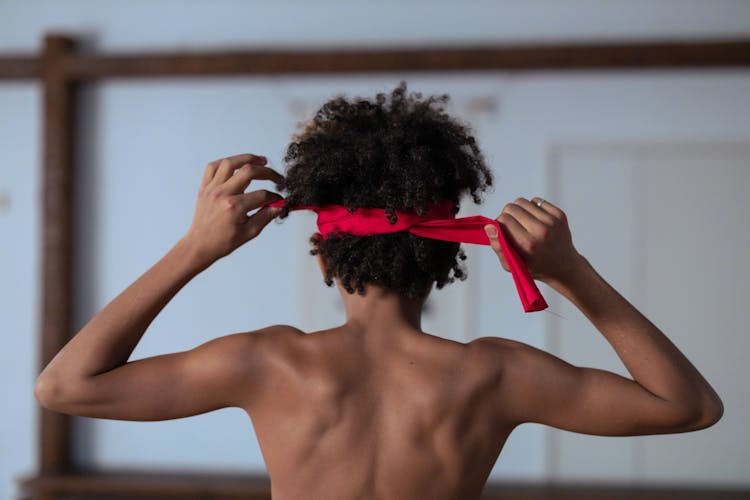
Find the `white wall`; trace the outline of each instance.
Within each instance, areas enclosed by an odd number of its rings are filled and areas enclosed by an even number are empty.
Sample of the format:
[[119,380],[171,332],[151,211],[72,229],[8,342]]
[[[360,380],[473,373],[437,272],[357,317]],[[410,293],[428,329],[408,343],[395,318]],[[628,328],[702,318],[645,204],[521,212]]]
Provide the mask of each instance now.
[[2,328],[3,345],[0,349],[0,399],[2,406],[0,421],[0,499],[9,499],[13,490],[12,476],[31,469],[35,463],[37,440],[35,424],[37,406],[32,394],[34,380],[37,374],[37,339],[39,303],[39,259],[41,251],[39,244],[40,214],[39,192],[40,178],[38,141],[40,120],[37,111],[39,93],[36,84],[0,84],[0,324]]
[[[65,31],[85,36],[89,48],[97,50],[160,50],[245,46],[457,43],[528,40],[732,37],[750,34],[750,3],[742,1],[595,2],[591,1],[503,2],[321,2],[313,9],[303,2],[98,1],[30,2],[0,0],[0,52],[37,51],[44,32]],[[97,211],[83,216],[96,230],[82,240],[78,261],[92,271],[78,283],[77,324],[152,263],[186,220],[180,209],[189,206],[193,176],[207,160],[254,145],[274,152],[277,161],[295,117],[288,113],[273,123],[264,137],[244,120],[212,127],[210,121],[227,115],[216,111],[240,101],[246,110],[267,101],[272,110],[297,92],[294,79],[277,80],[277,94],[263,96],[263,78],[202,81],[113,83],[89,88],[83,95],[84,141],[91,136],[95,145],[81,144],[85,154],[80,185],[102,188],[98,197],[82,199]],[[39,93],[34,82],[0,82],[0,311],[7,341],[0,352],[0,399],[5,403],[0,434],[0,498],[12,498],[14,477],[34,470],[36,406],[31,393],[37,365],[36,347],[39,282]],[[218,468],[263,467],[250,433],[235,440],[207,433],[207,429],[249,430],[241,415],[226,411],[168,423],[135,423],[77,420],[79,436],[76,452],[80,459],[119,464],[133,459],[135,453],[117,438],[133,424],[140,443],[159,442],[146,451],[155,463],[204,464]],[[558,131],[570,125],[568,137],[582,137],[570,115],[577,108],[545,85],[544,74],[527,80],[516,74],[487,82],[484,92],[500,100],[502,120],[491,114],[474,116],[478,129],[494,131],[506,138],[497,143],[493,160],[522,160],[535,165],[525,173],[506,174],[485,215],[518,195],[545,192],[546,135],[534,132],[546,124]],[[664,121],[669,113],[640,109],[628,123],[646,120],[663,135],[683,138],[691,133],[690,122],[706,115],[718,122],[701,129],[702,137],[726,137],[733,130],[738,138],[750,138],[747,110],[711,101],[717,93],[748,101],[746,73],[739,72],[725,80],[708,77],[688,82],[674,101],[682,116]],[[200,292],[229,278],[229,261],[189,285],[159,320],[165,336],[146,336],[136,356],[189,347],[202,338],[224,333],[197,329],[184,335],[169,330],[170,322],[200,302],[219,309],[227,306]],[[511,436],[495,475],[543,479],[561,472],[550,460],[549,440],[543,429],[525,426]],[[170,186],[170,208],[153,214],[158,189],[138,189],[140,204],[130,205],[119,187],[136,181],[176,153],[185,170],[185,177],[164,176],[173,169],[152,172],[161,186]],[[228,316],[222,327],[229,330],[269,321],[294,323],[306,315],[301,307],[274,306],[274,301],[263,307],[263,316]],[[547,339],[542,318],[519,318],[511,294],[500,308],[500,314],[531,330],[518,338],[542,346]],[[610,130],[614,139],[624,133],[600,105],[578,120],[587,129]],[[661,102],[648,83],[638,90],[638,77],[621,75],[636,104],[647,98],[652,107]],[[282,279],[271,291],[280,298],[293,286],[280,263],[267,272]],[[133,231],[144,244],[126,251],[118,247],[120,231]],[[605,104],[612,90],[604,80],[590,89]],[[291,248],[282,248],[280,258],[299,269]],[[269,229],[292,232],[304,219]],[[483,312],[476,327],[481,330],[494,321]],[[129,227],[107,228],[106,221],[131,222]],[[480,143],[492,149],[492,135],[481,136]],[[248,275],[264,271],[248,260]],[[323,87],[335,88],[335,79],[327,79]],[[460,92],[461,83],[445,83]],[[150,123],[148,113],[162,113]],[[531,95],[518,99],[519,90]],[[431,85],[423,78],[422,90]]]

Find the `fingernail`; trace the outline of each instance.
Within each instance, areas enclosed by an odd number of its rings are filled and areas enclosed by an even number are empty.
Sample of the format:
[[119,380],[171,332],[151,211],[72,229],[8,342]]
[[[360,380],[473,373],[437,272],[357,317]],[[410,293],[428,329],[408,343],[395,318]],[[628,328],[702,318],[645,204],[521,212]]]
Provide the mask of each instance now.
[[485,230],[488,235],[488,236],[493,237],[497,236],[497,231],[495,227],[493,226],[487,226],[486,225]]

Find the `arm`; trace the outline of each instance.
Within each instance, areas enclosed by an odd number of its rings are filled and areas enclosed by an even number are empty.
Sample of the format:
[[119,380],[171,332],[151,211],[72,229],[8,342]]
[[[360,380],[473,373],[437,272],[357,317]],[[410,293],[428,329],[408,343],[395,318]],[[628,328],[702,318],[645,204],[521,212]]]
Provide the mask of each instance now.
[[[40,378],[35,389],[36,398],[46,408],[66,414],[95,418],[141,421],[157,421],[181,418],[229,407],[240,407],[250,413],[261,383],[267,376],[267,359],[273,355],[274,336],[286,334],[292,328],[285,325],[275,325],[258,331],[232,334],[213,339],[187,351],[166,354],[130,361],[95,376],[77,378],[63,374],[57,378],[51,371],[48,378]],[[67,352],[75,353],[75,347]]]
[[537,422],[576,432],[601,435],[632,435],[682,432],[705,428],[717,422],[723,413],[723,405],[718,395],[692,364],[663,333],[605,281],[573,247],[565,215],[560,209],[546,201],[541,208],[520,197],[512,206],[507,205],[499,221],[529,264],[530,272],[566,297],[581,310],[612,346],[632,376],[632,380],[609,371],[573,366],[550,354],[521,343],[488,339],[481,341],[503,359],[503,382],[500,396],[514,404],[505,410],[514,423]]
[[242,404],[242,397],[231,392],[237,381],[253,373],[254,367],[239,363],[242,354],[259,364],[258,356],[252,355],[253,349],[263,344],[260,334],[236,334],[211,341],[192,350],[128,362],[133,350],[155,317],[184,285],[214,262],[259,234],[276,214],[275,210],[264,208],[248,218],[247,212],[279,196],[264,190],[243,193],[252,179],[278,180],[281,175],[264,165],[265,159],[250,155],[239,155],[208,164],[200,189],[193,222],[187,234],[161,259],[91,319],[56,355],[37,378],[34,394],[42,406],[81,415],[134,420],[156,420],[191,415],[226,406]]

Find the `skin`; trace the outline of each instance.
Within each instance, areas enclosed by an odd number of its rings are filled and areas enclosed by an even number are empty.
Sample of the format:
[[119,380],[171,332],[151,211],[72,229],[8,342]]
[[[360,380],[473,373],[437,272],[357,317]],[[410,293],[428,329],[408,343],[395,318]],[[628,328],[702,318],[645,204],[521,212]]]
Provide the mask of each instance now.
[[[523,343],[497,337],[485,337],[463,344],[422,332],[420,321],[424,300],[414,301],[369,284],[365,295],[349,294],[336,282],[347,311],[344,325],[307,334],[290,325],[275,325],[255,331],[227,334],[186,351],[127,361],[150,323],[182,286],[219,259],[256,237],[277,213],[268,208],[248,213],[281,196],[263,189],[244,193],[254,178],[278,182],[282,175],[265,165],[265,158],[247,153],[209,163],[202,180],[192,224],[182,239],[160,260],[91,319],[48,364],[36,380],[35,395],[42,406],[62,413],[97,418],[148,421],[182,418],[227,407],[241,407],[251,419],[272,481],[273,499],[477,499],[511,431],[524,422],[535,422],[579,433],[613,436],[676,433],[704,429],[720,420],[724,406],[713,388],[663,333],[610,286],[574,248],[564,211],[546,201],[541,208],[522,197],[506,205],[497,220],[526,262],[533,278],[544,282],[575,304],[614,348],[634,379],[599,369],[573,366],[550,354]],[[508,272],[496,236],[488,235],[502,267]],[[317,255],[322,273],[326,263]]]

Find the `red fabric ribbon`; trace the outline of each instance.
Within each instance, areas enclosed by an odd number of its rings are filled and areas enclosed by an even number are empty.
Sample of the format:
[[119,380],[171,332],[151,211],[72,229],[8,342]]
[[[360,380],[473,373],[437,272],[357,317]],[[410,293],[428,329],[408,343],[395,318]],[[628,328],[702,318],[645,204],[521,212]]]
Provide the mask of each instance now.
[[[484,229],[485,225],[491,224],[496,227],[500,246],[509,267],[525,312],[541,311],[548,307],[529,272],[525,263],[514,247],[507,240],[499,223],[495,220],[479,215],[457,218],[453,212],[454,203],[448,199],[435,203],[429,203],[427,215],[420,215],[413,212],[396,212],[398,219],[394,225],[390,223],[383,208],[359,208],[350,213],[346,207],[339,205],[309,206],[296,206],[289,210],[309,209],[316,212],[318,229],[324,238],[334,230],[359,236],[407,231],[418,236],[446,241],[490,245],[490,241]],[[272,207],[283,207],[287,200],[282,199],[264,205]]]

